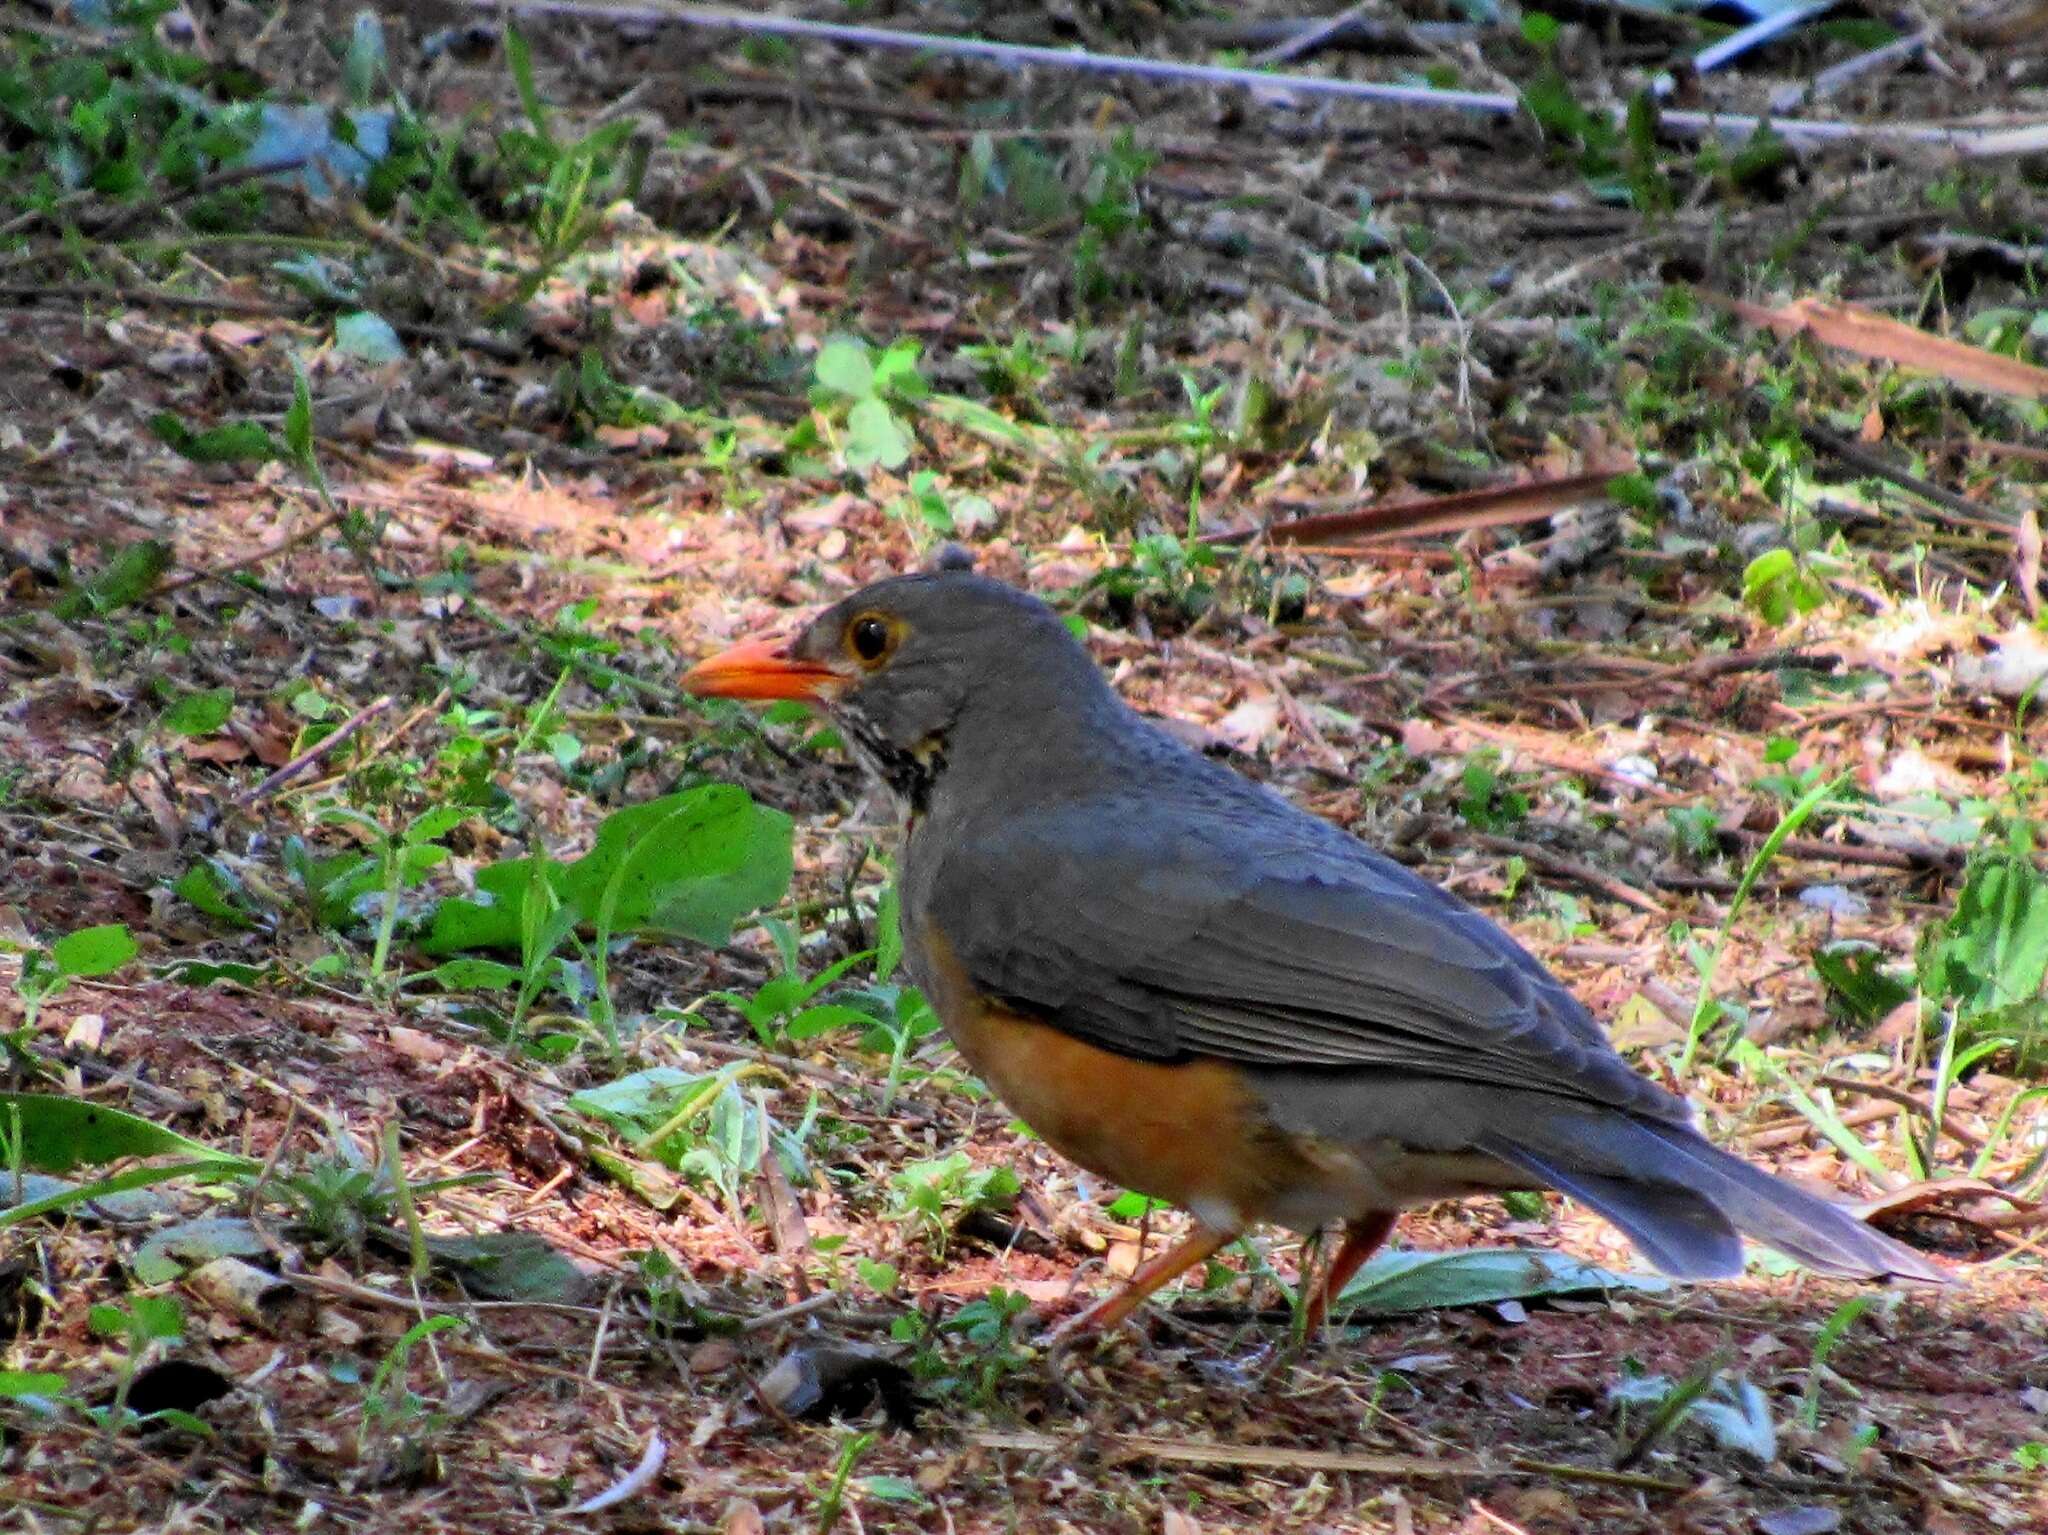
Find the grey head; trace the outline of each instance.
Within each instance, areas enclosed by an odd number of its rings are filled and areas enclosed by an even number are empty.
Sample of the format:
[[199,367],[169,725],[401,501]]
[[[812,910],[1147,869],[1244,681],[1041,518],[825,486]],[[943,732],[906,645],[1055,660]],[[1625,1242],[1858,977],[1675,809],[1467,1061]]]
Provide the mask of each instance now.
[[914,811],[924,808],[940,772],[965,769],[979,779],[1007,778],[1006,765],[1066,744],[1084,755],[1090,729],[1128,717],[1088,653],[1053,610],[1028,593],[965,568],[961,558],[942,556],[930,569],[877,582],[844,598],[816,616],[787,648],[792,662],[823,674],[809,694],[838,726],[853,752]]

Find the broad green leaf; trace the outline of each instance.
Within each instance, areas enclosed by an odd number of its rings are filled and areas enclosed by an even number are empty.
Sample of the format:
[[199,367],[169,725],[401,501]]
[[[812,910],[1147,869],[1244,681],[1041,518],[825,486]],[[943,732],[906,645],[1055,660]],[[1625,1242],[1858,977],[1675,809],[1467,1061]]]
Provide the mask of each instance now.
[[954,395],[933,395],[921,408],[933,416],[999,445],[1027,451],[1037,444],[1032,430],[977,401]]
[[819,384],[840,394],[858,399],[868,397],[874,390],[875,373],[864,344],[852,338],[836,337],[827,341],[820,350],[815,365],[815,375]]
[[138,951],[138,945],[124,924],[103,924],[77,930],[51,944],[50,953],[61,975],[76,977],[97,977],[114,973],[134,959]]
[[2042,996],[2044,979],[2048,979],[2048,881],[2023,854],[1999,853],[1975,861],[1967,872],[1954,914],[1925,944],[1921,965],[1923,988],[1934,996],[1954,1001],[1963,1017],[2035,1001]]
[[185,695],[163,712],[161,722],[165,728],[175,734],[189,737],[210,735],[220,730],[226,723],[232,710],[234,696],[231,689],[224,687]]
[[874,967],[875,980],[886,983],[895,972],[902,959],[903,951],[900,914],[900,892],[897,882],[892,879],[879,898],[876,919],[876,947]]
[[57,1373],[11,1370],[0,1370],[0,1398],[19,1399],[26,1397],[55,1397],[66,1392],[69,1383],[67,1377]]
[[382,316],[370,311],[357,311],[337,317],[334,327],[335,351],[374,365],[379,365],[402,361],[406,355],[404,345],[392,324]]
[[12,1138],[18,1113],[22,1166],[42,1172],[63,1173],[82,1165],[101,1165],[127,1158],[174,1154],[228,1166],[254,1166],[245,1159],[222,1153],[159,1125],[117,1109],[60,1095],[31,1093],[0,1093],[0,1135]]
[[1559,1254],[1539,1250],[1479,1249],[1444,1253],[1403,1251],[1386,1254],[1370,1262],[1344,1291],[1334,1310],[1380,1315],[1495,1303],[1500,1301],[1622,1290],[1656,1293],[1670,1289],[1669,1282],[1658,1277],[1605,1270]]
[[788,1024],[786,1032],[791,1040],[807,1040],[839,1028],[871,1026],[874,1020],[868,1013],[856,1007],[839,1004],[821,1004],[801,1010]]
[[666,1168],[654,1161],[631,1157],[600,1145],[591,1145],[585,1149],[592,1162],[652,1209],[665,1213],[682,1200],[686,1185]]
[[868,396],[857,401],[848,413],[845,454],[849,468],[864,468],[877,465],[891,469],[900,468],[909,460],[912,444],[910,436],[890,406],[879,398]]
[[636,1138],[658,1127],[693,1093],[715,1081],[715,1074],[692,1074],[673,1067],[652,1067],[569,1096],[568,1107],[601,1120]]
[[130,1266],[136,1280],[145,1285],[158,1285],[177,1279],[188,1266],[202,1265],[220,1257],[255,1258],[267,1254],[270,1246],[252,1223],[242,1217],[215,1216],[187,1221],[152,1234],[137,1251]]
[[426,1246],[434,1261],[457,1270],[470,1293],[496,1300],[540,1300],[573,1303],[583,1298],[590,1290],[590,1278],[576,1264],[535,1232],[509,1231],[460,1236],[427,1236]]
[[282,978],[277,968],[230,961],[217,962],[189,959],[182,959],[163,967],[158,973],[165,978],[189,985],[211,985],[225,982],[253,989],[270,980]]
[[878,1474],[859,1478],[860,1484],[867,1495],[883,1502],[923,1507],[929,1502],[913,1481],[900,1476],[889,1474]]
[[928,393],[929,387],[916,367],[923,344],[915,338],[905,336],[891,342],[875,361],[873,367],[873,387],[875,392],[901,400],[920,399]]
[[[610,925],[614,931],[675,935],[713,944],[727,942],[737,919],[783,899],[792,872],[791,823],[787,815],[756,805],[742,789],[727,785],[708,785],[617,811],[600,825],[593,850],[570,864],[547,861],[541,869],[557,903],[572,924],[590,923],[598,916],[608,885],[619,875]],[[479,900],[451,898],[438,905],[423,948],[434,955],[475,948],[519,948],[532,860],[516,859],[489,866],[475,877]]]
[[[21,1170],[0,1169],[0,1216],[32,1206],[38,1209],[56,1209],[90,1199],[90,1209],[81,1213],[82,1219],[139,1226],[176,1214],[169,1195],[156,1193],[148,1185],[110,1191],[104,1182],[81,1185],[77,1180]],[[0,1226],[9,1222],[0,1218]]]
[[1876,1023],[1914,995],[1911,986],[1885,970],[1882,952],[1866,942],[1846,941],[1832,945],[1815,956],[1814,965],[1832,1000],[1856,1022]]

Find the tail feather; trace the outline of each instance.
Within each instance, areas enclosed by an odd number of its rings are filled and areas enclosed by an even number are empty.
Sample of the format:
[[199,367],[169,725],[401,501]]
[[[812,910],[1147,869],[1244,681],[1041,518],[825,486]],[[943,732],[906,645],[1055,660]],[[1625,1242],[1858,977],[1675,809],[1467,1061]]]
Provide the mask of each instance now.
[[1741,1271],[1738,1231],[1825,1275],[1867,1280],[1896,1276],[1943,1283],[1947,1276],[1920,1253],[1876,1231],[1850,1212],[1719,1149],[1686,1125],[1618,1115],[1560,1110],[1486,1134],[1481,1148],[1584,1203],[1618,1226],[1661,1271],[1683,1278],[1717,1277]]
[[1739,1275],[1743,1266],[1741,1243],[1735,1228],[1713,1203],[1686,1190],[1631,1182],[1627,1179],[1574,1170],[1522,1148],[1488,1147],[1492,1152],[1558,1191],[1595,1210],[1624,1233],[1659,1271],[1677,1278],[1708,1279]]

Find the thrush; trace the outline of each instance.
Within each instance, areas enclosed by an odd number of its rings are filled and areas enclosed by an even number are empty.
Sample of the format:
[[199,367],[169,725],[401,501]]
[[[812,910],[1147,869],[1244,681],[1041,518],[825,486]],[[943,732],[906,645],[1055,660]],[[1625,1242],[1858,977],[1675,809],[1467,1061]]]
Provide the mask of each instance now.
[[1664,1273],[1689,1281],[1738,1274],[1746,1235],[1830,1277],[1943,1279],[1934,1263],[1840,1208],[1716,1147],[1697,1130],[1689,1104],[1627,1065],[1572,992],[1492,920],[1344,831],[1186,746],[1127,707],[1056,613],[1031,596],[954,562],[868,586],[821,612],[794,639],[747,642],[696,665],[684,682],[697,695],[811,701],[907,812],[898,876],[905,962],[966,1062],[1046,1143],[1104,1180],[1179,1204],[1194,1217],[1193,1233],[1069,1325],[1104,1328],[1256,1223],[1344,1232],[1310,1305],[1318,1319],[1407,1208],[1503,1190],[1555,1189],[1598,1211]]

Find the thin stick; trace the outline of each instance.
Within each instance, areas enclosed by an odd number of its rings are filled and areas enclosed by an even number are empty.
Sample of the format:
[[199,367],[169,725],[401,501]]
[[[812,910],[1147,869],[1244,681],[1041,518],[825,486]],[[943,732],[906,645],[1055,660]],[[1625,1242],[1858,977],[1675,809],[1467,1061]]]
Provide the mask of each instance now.
[[[1887,1084],[1830,1074],[1815,1079],[1817,1086],[1884,1099],[1915,1112],[1932,1123],[1935,1114],[1929,1101],[1908,1091]],[[1939,1126],[1939,1131],[1971,1151],[1982,1151],[1985,1146],[1984,1138],[1958,1124],[1945,1114]]]
[[[1512,94],[1446,90],[1289,73],[1280,73],[917,32],[694,7],[665,8],[596,4],[586,0],[467,0],[472,8],[516,16],[562,16],[640,26],[676,25],[986,60],[1015,67],[1037,65],[1058,69],[1251,90],[1260,93],[1331,97],[1383,105],[1434,108],[1512,119],[1523,110],[1520,98]],[[1966,158],[2013,157],[2048,148],[2048,123],[2031,121],[1994,130],[1973,130],[1932,124],[1854,123],[1784,119],[1694,111],[1662,113],[1659,125],[1668,132],[1746,140],[1765,124],[1785,141],[1814,145],[1833,143],[1944,149]],[[1626,108],[1614,110],[1618,122]]]
[[232,574],[246,571],[317,537],[342,520],[348,513],[346,508],[338,508],[305,526],[296,528],[277,542],[221,566],[190,572],[158,587],[150,594],[156,598],[208,580],[224,580]]
[[370,721],[390,708],[394,700],[386,694],[359,711],[335,731],[282,766],[253,788],[238,796],[235,803],[244,808],[274,793],[286,783],[331,753]]
[[1255,65],[1265,66],[1287,61],[1318,50],[1326,41],[1352,24],[1373,8],[1373,0],[1362,0],[1349,8],[1312,24],[1251,55],[1249,62]]
[[1933,29],[1928,28],[1895,39],[1891,42],[1825,69],[1809,81],[1788,83],[1772,95],[1771,104],[1774,111],[1785,111],[1828,98],[1870,73],[1902,66],[1925,50],[1933,39]]
[[1128,1434],[1065,1436],[1034,1432],[982,1431],[968,1434],[969,1442],[985,1448],[1060,1455],[1069,1462],[1084,1445],[1113,1454],[1184,1464],[1287,1470],[1353,1472],[1379,1476],[1484,1480],[1515,1472],[1662,1492],[1685,1493],[1694,1490],[1689,1483],[1631,1473],[1523,1457],[1496,1462],[1475,1457],[1443,1457],[1379,1454],[1176,1440],[1162,1436]]

